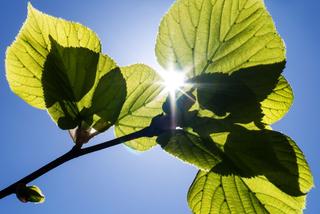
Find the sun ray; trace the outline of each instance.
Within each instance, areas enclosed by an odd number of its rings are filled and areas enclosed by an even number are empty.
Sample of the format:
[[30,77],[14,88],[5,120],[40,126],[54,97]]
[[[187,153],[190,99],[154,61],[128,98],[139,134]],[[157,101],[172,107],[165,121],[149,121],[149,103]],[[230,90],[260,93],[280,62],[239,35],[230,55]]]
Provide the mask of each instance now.
[[176,116],[177,108],[176,103],[178,94],[181,93],[195,103],[195,99],[191,96],[186,91],[194,89],[192,86],[192,84],[187,82],[186,74],[189,72],[185,71],[181,71],[181,70],[177,71],[172,69],[167,70],[169,71],[163,70],[162,69],[159,73],[162,78],[162,82],[161,83],[164,87],[164,91],[169,94],[168,95],[170,100],[171,123],[171,127],[174,128],[178,128],[177,125],[177,120]]

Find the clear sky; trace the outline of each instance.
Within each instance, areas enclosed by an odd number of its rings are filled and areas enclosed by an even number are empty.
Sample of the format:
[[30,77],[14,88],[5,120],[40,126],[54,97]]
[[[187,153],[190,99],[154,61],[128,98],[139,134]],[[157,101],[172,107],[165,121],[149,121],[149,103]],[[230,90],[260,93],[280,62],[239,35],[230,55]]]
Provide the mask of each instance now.
[[[35,214],[77,213],[144,214],[189,214],[186,198],[186,193],[196,173],[196,169],[177,160],[157,148],[145,153],[136,154],[121,145],[73,160],[43,176],[32,183],[41,187],[46,196],[46,202],[40,205],[22,204],[12,195],[0,201],[0,213],[9,214],[31,213]],[[295,100],[290,113],[273,127],[293,138],[304,152],[313,172],[316,186],[319,186],[320,170],[320,143],[318,142],[320,114],[320,74],[319,70],[320,50],[319,40],[320,32],[319,19],[320,3],[315,0],[304,1],[298,0],[265,0],[280,33],[286,42],[288,63],[284,74],[294,90]],[[26,17],[27,0],[2,0],[0,10],[0,57],[2,64],[0,68],[1,131],[0,154],[0,185],[1,189],[64,153],[72,147],[72,143],[67,133],[58,129],[45,112],[30,107],[10,91],[5,78],[4,61],[6,48],[14,39]],[[101,39],[104,51],[122,65],[126,65],[141,62],[157,67],[154,51],[156,34],[161,18],[173,2],[172,0],[31,0],[33,6],[47,13],[82,23],[97,32]],[[306,212],[311,214],[320,212],[320,189],[314,188],[309,195]],[[94,142],[98,142],[113,138],[113,134],[110,132],[98,137]]]

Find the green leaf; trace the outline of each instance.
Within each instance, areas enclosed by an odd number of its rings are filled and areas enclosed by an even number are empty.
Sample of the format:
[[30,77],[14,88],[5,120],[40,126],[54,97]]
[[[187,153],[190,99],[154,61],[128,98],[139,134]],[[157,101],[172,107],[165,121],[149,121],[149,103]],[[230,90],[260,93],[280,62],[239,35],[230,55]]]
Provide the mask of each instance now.
[[210,172],[200,171],[191,186],[188,195],[188,203],[193,212],[197,214],[220,213],[248,213],[252,212],[257,213],[301,213],[305,205],[306,194],[313,185],[313,181],[311,173],[302,153],[291,139],[277,132],[267,130],[259,131],[251,131],[241,128],[228,133],[223,148],[225,156],[222,162],[214,166]]
[[[127,95],[126,88],[126,81],[119,67],[115,68],[112,60],[108,57],[104,55],[100,55],[100,61],[98,66],[99,80],[97,85],[94,91],[92,99],[91,106],[88,111],[89,115],[93,115],[93,119],[94,123],[93,128],[99,132],[103,132],[111,126],[115,124],[119,116]],[[86,96],[85,99],[89,99],[89,96]]]
[[289,84],[286,79],[282,76],[280,76],[276,85],[276,86],[273,90],[267,97],[267,98],[262,101],[261,104],[264,116],[262,122],[266,124],[272,124],[276,122],[282,118],[289,110],[293,102],[294,96],[293,97],[293,92]]
[[240,123],[246,124],[252,122],[253,122],[259,127],[263,128],[263,124],[260,122],[263,116],[260,104],[254,92],[249,88],[243,82],[238,80],[232,76],[220,73],[213,74],[204,74],[198,77],[196,81],[195,86],[197,89],[197,100],[199,103],[201,109],[205,109],[209,110],[213,113],[215,118],[223,118],[225,122],[229,124]]
[[293,96],[291,88],[281,73],[284,68],[284,63],[277,63],[277,64],[254,66],[236,71],[229,75],[221,73],[203,74],[196,77],[191,80],[190,81],[197,90],[197,96],[199,104],[199,109],[206,109],[212,111],[212,117],[226,118],[231,123],[248,123],[253,122],[258,126],[262,128],[265,125],[269,125],[283,117],[289,109],[293,100]]
[[211,73],[215,72],[230,73],[240,69],[263,64],[270,64],[285,61],[285,48],[282,40],[277,32],[271,17],[266,9],[263,0],[236,0],[232,1],[218,0],[178,0],[164,17],[161,23],[157,40],[156,49],[156,54],[159,62],[166,70],[181,70],[185,72],[191,77],[204,73]]
[[[136,64],[126,67],[122,67],[121,71],[126,81],[127,87],[127,96],[121,111],[118,121],[116,122],[115,131],[116,136],[119,137],[135,132],[149,126],[153,118],[162,112],[162,108],[161,108],[165,98],[165,94],[163,92],[164,87],[161,83],[161,79],[157,73],[151,68],[142,64]],[[134,140],[125,143],[129,147],[139,151],[145,151],[156,145],[155,138],[142,138]]]
[[[293,196],[303,195],[309,192],[313,185],[313,179],[308,165],[303,154],[293,140],[281,133],[269,130],[250,130],[238,125],[229,126],[219,120],[208,118],[199,118],[193,117],[189,119],[193,125],[192,129],[184,127],[184,130],[171,131],[159,136],[157,141],[163,148],[166,151],[178,158],[194,165],[200,169],[206,171],[210,170],[224,174],[236,174],[246,177],[264,176],[282,191]],[[227,173],[224,171],[231,163],[234,167],[234,170]]]
[[159,143],[165,151],[182,160],[193,165],[194,165],[200,169],[205,171],[209,171],[222,160],[221,153],[214,143],[210,141],[202,139],[195,135],[182,130],[176,130],[171,132],[167,132],[161,135],[157,139],[157,143]]
[[45,102],[41,82],[44,65],[46,58],[50,51],[51,47],[49,37],[49,35],[60,44],[66,47],[81,47],[89,49],[95,52],[101,52],[101,47],[99,39],[95,33],[83,25],[47,15],[33,8],[29,2],[28,9],[28,15],[26,20],[15,40],[11,46],[7,50],[6,58],[5,62],[7,79],[9,83],[11,90],[29,104],[38,108],[45,109]]
[[72,129],[78,126],[85,129],[92,127],[98,131],[104,131],[115,123],[119,115],[123,103],[126,96],[126,88],[125,81],[120,71],[112,60],[108,57],[85,48],[65,48],[61,46],[56,42],[52,40],[51,50],[48,56],[44,67],[44,71],[42,81],[46,106],[54,121],[56,121],[59,127],[63,129]]
[[305,194],[308,193],[313,185],[313,179],[307,163],[304,158],[303,154],[291,139],[277,132],[267,130],[257,131],[250,131],[240,127],[228,132],[221,132],[225,137],[225,142],[220,141],[225,155],[225,159],[213,168],[210,173],[202,172],[199,173],[189,191],[188,198],[189,205],[194,213],[231,213],[235,210],[240,213],[247,213],[251,211],[257,213],[264,212],[269,213],[301,213],[305,205]]
[[38,187],[34,185],[32,186],[18,185],[16,192],[16,195],[20,201],[24,203],[29,202],[38,203],[42,203],[45,201],[45,197],[39,187]]
[[226,142],[223,147],[226,156],[245,174],[249,177],[261,175],[265,176],[267,179],[284,192],[293,196],[299,196],[308,193],[313,186],[313,179],[308,165],[301,151],[292,139],[278,132],[269,130],[250,130],[240,127],[235,127],[229,135]]
[[[191,108],[188,101],[186,107],[177,105],[176,112],[177,117],[176,126],[183,129],[159,136],[158,141],[166,151],[183,160],[207,171],[213,163],[211,172],[200,172],[189,192],[188,201],[194,213],[245,213],[249,212],[260,213],[301,213],[305,203],[305,194],[309,192],[313,185],[313,179],[308,165],[302,153],[293,141],[280,133],[268,130],[270,125],[283,117],[292,105],[293,94],[289,84],[281,74],[285,66],[285,47],[262,0],[237,0],[233,1],[217,0],[177,0],[161,22],[156,47],[158,62],[167,70],[185,72],[193,85],[192,95],[196,98]],[[204,158],[208,153],[208,145],[216,149],[220,161],[204,162]],[[169,105],[164,105],[164,111],[170,116]]]
[[[285,47],[262,0],[237,0],[233,1],[215,0],[178,0],[164,17],[160,26],[156,47],[156,54],[159,62],[166,70],[180,70],[187,73],[190,78],[205,73],[215,73],[236,74],[232,77],[237,81],[241,80],[253,94],[257,96],[258,105],[248,105],[243,114],[234,115],[230,117],[236,116],[238,120],[247,120],[255,116],[255,123],[260,127],[264,124],[269,125],[281,119],[287,112],[292,104],[293,96],[290,86],[281,74],[285,63]],[[240,104],[246,104],[246,100],[239,98]],[[230,105],[235,109],[242,109],[237,105]],[[214,92],[215,88],[208,92]],[[250,94],[241,93],[245,96]],[[249,115],[252,110],[253,114]]]
[[[184,114],[184,121],[178,125],[184,130],[178,130],[166,133],[158,138],[158,143],[167,151],[171,154],[182,160],[190,163],[205,171],[214,167],[222,168],[227,163],[232,163],[237,169],[237,173],[243,176],[250,177],[263,175],[276,186],[288,194],[296,196],[308,193],[313,185],[313,179],[308,165],[303,154],[295,143],[288,137],[280,133],[266,129],[261,130],[253,124],[239,125],[230,123],[224,119],[218,119],[206,117],[199,117],[194,111]],[[213,157],[217,157],[221,161],[204,162],[203,159],[208,156],[208,150]],[[286,177],[285,181],[282,177]]]
[[291,88],[289,84],[285,78],[281,74],[285,66],[285,62],[266,65],[262,65],[244,69],[234,72],[231,76],[238,81],[242,82],[255,94],[257,99],[261,105],[261,109],[263,114],[262,123],[267,124],[272,124],[280,119],[287,113],[291,106],[293,101],[293,93]]
[[287,194],[281,191],[264,177],[260,176],[251,178],[246,178],[236,175],[231,174],[229,175],[223,175],[213,172],[205,172],[199,171],[188,192],[188,201],[190,209],[196,214],[230,213],[301,213],[305,206],[306,195],[296,197]]
[[[201,118],[191,118],[190,127],[202,138],[211,138],[214,143],[223,151],[228,160],[234,163],[242,172],[248,176],[264,175],[272,182],[282,190],[289,194],[294,195],[304,194],[310,191],[313,185],[313,179],[308,165],[301,151],[292,139],[278,132],[269,130],[253,130],[255,126],[246,126],[246,128],[238,125],[228,125],[220,120],[209,118]],[[281,179],[286,176],[286,180]]]

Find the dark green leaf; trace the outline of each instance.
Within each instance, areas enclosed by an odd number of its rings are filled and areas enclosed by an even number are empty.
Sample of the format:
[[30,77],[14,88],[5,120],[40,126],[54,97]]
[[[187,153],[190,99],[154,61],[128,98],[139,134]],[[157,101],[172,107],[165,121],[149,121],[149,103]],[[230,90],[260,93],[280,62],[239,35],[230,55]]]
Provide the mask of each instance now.
[[117,119],[126,95],[126,84],[122,74],[113,61],[108,57],[84,48],[64,48],[52,39],[52,47],[45,64],[42,80],[46,105],[51,116],[58,124],[61,129],[72,129],[78,126],[87,129],[91,127],[98,131],[103,131],[113,125]]
[[253,122],[259,127],[261,128],[278,120],[287,112],[291,105],[293,99],[291,90],[285,79],[281,75],[281,73],[284,68],[284,63],[280,63],[278,64],[257,66],[236,71],[229,75],[220,73],[206,74],[201,75],[191,80],[197,90],[197,96],[200,110],[206,109],[212,111],[212,117],[219,118],[225,118],[225,122],[247,124]]
[[204,171],[209,171],[222,160],[221,151],[217,148],[215,144],[208,140],[202,139],[195,135],[182,130],[177,130],[173,131],[169,131],[164,134],[160,135],[157,139],[157,143],[160,144],[165,151],[182,160],[194,165]]

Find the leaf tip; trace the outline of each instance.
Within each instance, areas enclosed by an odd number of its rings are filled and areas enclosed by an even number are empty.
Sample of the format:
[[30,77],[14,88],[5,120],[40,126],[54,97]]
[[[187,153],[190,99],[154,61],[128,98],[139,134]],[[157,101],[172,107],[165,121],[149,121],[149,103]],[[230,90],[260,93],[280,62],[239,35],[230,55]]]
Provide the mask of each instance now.
[[28,1],[27,5],[28,13],[34,10],[35,10],[35,9],[30,1]]

